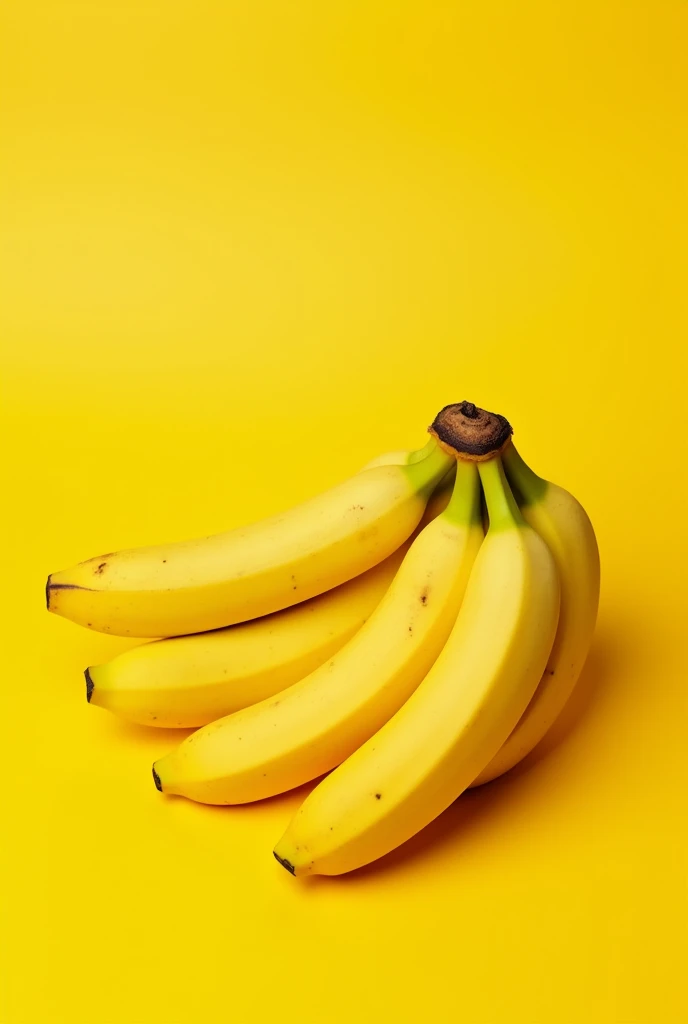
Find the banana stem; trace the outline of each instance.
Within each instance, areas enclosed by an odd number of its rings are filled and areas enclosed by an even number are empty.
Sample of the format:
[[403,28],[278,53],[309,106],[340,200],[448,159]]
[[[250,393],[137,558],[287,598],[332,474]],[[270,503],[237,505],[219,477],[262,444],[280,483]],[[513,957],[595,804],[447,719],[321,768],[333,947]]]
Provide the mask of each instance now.
[[479,477],[476,463],[460,459],[456,463],[456,477],[450,502],[442,515],[451,522],[468,525],[471,523],[480,521],[480,494]]
[[435,449],[436,442],[434,438],[430,437],[425,445],[421,449],[412,451],[409,453],[406,464],[411,465],[421,461]]
[[420,461],[408,464],[402,468],[409,478],[414,489],[419,493],[429,495],[437,484],[455,463],[454,457],[445,453],[433,439],[430,453]]
[[525,462],[511,443],[504,452],[502,457],[508,481],[517,493],[520,503],[530,505],[535,504],[543,498],[548,486],[548,481],[538,476]]
[[501,458],[497,457],[477,464],[487,505],[490,530],[518,527],[522,527],[526,525],[507,480]]

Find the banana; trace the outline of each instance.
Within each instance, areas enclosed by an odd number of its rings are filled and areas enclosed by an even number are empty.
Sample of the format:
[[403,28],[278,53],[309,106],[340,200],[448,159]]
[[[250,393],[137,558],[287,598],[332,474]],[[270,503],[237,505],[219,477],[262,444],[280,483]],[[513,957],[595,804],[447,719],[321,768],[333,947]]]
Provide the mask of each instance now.
[[[527,756],[544,737],[560,714],[574,689],[588,654],[596,622],[599,601],[600,579],[599,551],[592,525],[587,514],[575,497],[562,488],[537,476],[526,464],[511,442],[503,454],[505,472],[525,519],[546,541],[555,559],[560,579],[561,598],[559,623],[552,651],[539,685],[521,720],[493,760],[472,784],[471,788],[489,782],[508,771]],[[378,456],[381,461],[404,463],[415,453],[399,451]]]
[[408,538],[419,522],[431,491],[452,466],[452,457],[435,445],[422,460],[408,465],[378,467],[360,473],[323,494],[272,518],[214,536],[180,543],[126,550],[98,557],[49,576],[46,589],[48,609],[95,630],[121,635],[155,637],[194,633],[252,619],[301,602],[357,576],[390,555]]
[[125,652],[107,663],[86,668],[87,700],[131,721],[164,728],[201,726],[269,697],[303,678],[343,646],[359,629],[382,598],[404,556],[405,544],[381,563],[344,584],[300,604],[254,620],[213,631],[153,641]]
[[569,492],[537,476],[525,463],[511,443],[503,455],[506,474],[515,493],[525,519],[547,543],[557,566],[561,588],[560,616],[553,647],[539,685],[523,716],[500,750],[474,781],[474,787],[488,782],[509,770],[529,753],[545,735],[564,707],[573,690],[589,651],[597,615],[600,583],[599,553],[594,531],[585,510]]
[[[124,652],[107,663],[86,668],[87,700],[131,721],[159,727],[198,727],[265,699],[303,678],[335,653],[358,631],[383,597],[408,549],[408,542],[381,563],[352,580],[307,601],[256,620],[205,633],[153,641]],[[442,482],[429,500],[420,526],[430,521],[446,509],[451,490]]]
[[472,564],[483,537],[479,513],[479,487],[476,467],[466,462],[458,467],[453,496],[445,512],[428,525],[413,542],[387,593],[361,630],[336,654],[313,673],[278,695],[202,728],[154,765],[154,778],[158,789],[206,803],[231,804],[253,801],[291,789],[318,776],[340,763],[369,737],[403,704],[435,660],[454,624]]
[[489,531],[476,559],[459,616],[444,649],[422,683],[393,718],[311,792],[273,852],[281,864],[294,874],[338,874],[358,868],[389,852],[428,824],[462,793],[497,752],[521,717],[540,679],[553,642],[558,617],[559,587],[554,561],[544,541],[526,524],[510,491],[499,456],[479,464],[490,520]]

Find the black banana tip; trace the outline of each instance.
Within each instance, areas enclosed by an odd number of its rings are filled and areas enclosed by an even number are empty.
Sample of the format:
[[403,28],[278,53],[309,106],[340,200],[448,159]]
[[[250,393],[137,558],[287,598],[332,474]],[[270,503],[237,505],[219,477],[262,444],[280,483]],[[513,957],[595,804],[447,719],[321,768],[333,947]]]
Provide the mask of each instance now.
[[279,856],[276,851],[273,850],[273,854],[276,860],[288,871],[293,875],[295,875],[295,869],[291,862],[286,859]]
[[155,765],[153,765],[152,770],[152,774],[154,782],[156,788],[159,792],[163,792],[161,781],[155,769]]
[[45,587],[45,591],[46,609],[50,610],[51,583],[51,575],[49,575],[47,579]]
[[86,683],[86,692],[87,702],[90,703],[94,688],[94,684],[90,674],[90,668],[85,668],[84,675]]

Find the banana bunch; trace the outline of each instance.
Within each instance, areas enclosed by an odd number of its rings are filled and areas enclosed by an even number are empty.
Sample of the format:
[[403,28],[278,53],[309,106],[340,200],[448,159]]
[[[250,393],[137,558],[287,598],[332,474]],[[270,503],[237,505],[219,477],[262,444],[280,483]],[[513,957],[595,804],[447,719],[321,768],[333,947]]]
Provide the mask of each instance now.
[[590,648],[599,598],[599,558],[594,532],[585,511],[569,492],[536,476],[516,451],[507,419],[465,402],[445,407],[434,420],[424,449],[380,455],[350,479],[300,506],[252,525],[203,539],[105,554],[47,578],[47,609],[89,628],[124,636],[162,637],[85,671],[87,699],[131,721],[158,727],[200,727],[152,767],[157,789],[208,804],[242,804],[281,793],[325,775],[299,808],[273,853],[292,874],[342,874],[378,859],[418,832],[468,789],[497,778],[524,758],[546,734],[569,698]]

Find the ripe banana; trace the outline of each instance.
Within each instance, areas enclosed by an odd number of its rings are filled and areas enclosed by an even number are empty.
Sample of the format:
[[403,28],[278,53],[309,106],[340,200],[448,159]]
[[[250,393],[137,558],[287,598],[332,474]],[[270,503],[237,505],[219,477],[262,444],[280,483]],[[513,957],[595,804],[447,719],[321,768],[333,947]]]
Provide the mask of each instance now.
[[[546,541],[555,559],[559,575],[561,594],[559,623],[551,654],[539,685],[522,718],[500,751],[474,782],[471,788],[493,780],[508,771],[527,756],[547,733],[565,706],[574,688],[589,652],[598,611],[600,580],[599,552],[592,524],[579,502],[566,490],[539,477],[530,469],[510,443],[503,453],[503,462],[508,479],[525,519]],[[414,453],[399,450],[379,456],[382,460],[403,463]]]
[[201,802],[221,804],[245,803],[283,792],[319,776],[341,762],[380,727],[407,699],[436,659],[456,619],[471,566],[484,536],[479,515],[479,487],[476,466],[465,462],[458,467],[453,495],[447,510],[424,529],[414,541],[383,600],[359,632],[338,653],[309,676],[278,695],[202,728],[154,765],[154,781],[163,792],[180,794]]
[[107,663],[86,669],[87,699],[131,721],[164,728],[201,726],[269,697],[306,676],[342,647],[360,628],[382,598],[402,560],[406,545],[402,545],[392,556],[352,580],[300,604],[251,621],[212,631],[153,641],[127,651]]
[[436,446],[420,461],[402,466],[386,466],[367,470],[307,502],[258,523],[199,540],[122,551],[97,557],[49,577],[46,589],[48,609],[81,624],[106,633],[146,637],[166,636],[205,631],[264,615],[308,599],[359,575],[391,554],[408,538],[419,522],[431,491],[452,466],[452,457]]
[[[87,697],[91,703],[109,709],[132,722],[161,727],[197,727],[265,699],[305,677],[339,649],[358,631],[383,597],[408,549],[409,541],[381,563],[348,582],[300,604],[259,619],[208,632],[154,641],[127,651],[106,663],[86,669]],[[428,502],[421,524],[430,521],[446,509],[451,491],[442,481]]]
[[553,647],[539,685],[522,718],[494,758],[481,772],[472,785],[477,786],[492,780],[510,769],[527,755],[545,735],[564,707],[573,690],[589,651],[598,609],[600,578],[599,552],[593,528],[584,509],[569,492],[537,476],[525,463],[511,443],[503,455],[506,474],[517,497],[524,517],[548,544],[557,566],[561,588],[560,616]]
[[544,541],[524,522],[509,488],[499,457],[479,464],[490,520],[489,532],[478,554],[456,624],[447,643],[428,675],[395,716],[319,785],[304,802],[273,852],[282,865],[295,874],[339,874],[367,864],[395,848],[429,823],[464,791],[499,749],[523,713],[537,686],[552,646],[558,617],[559,587],[554,561]]

